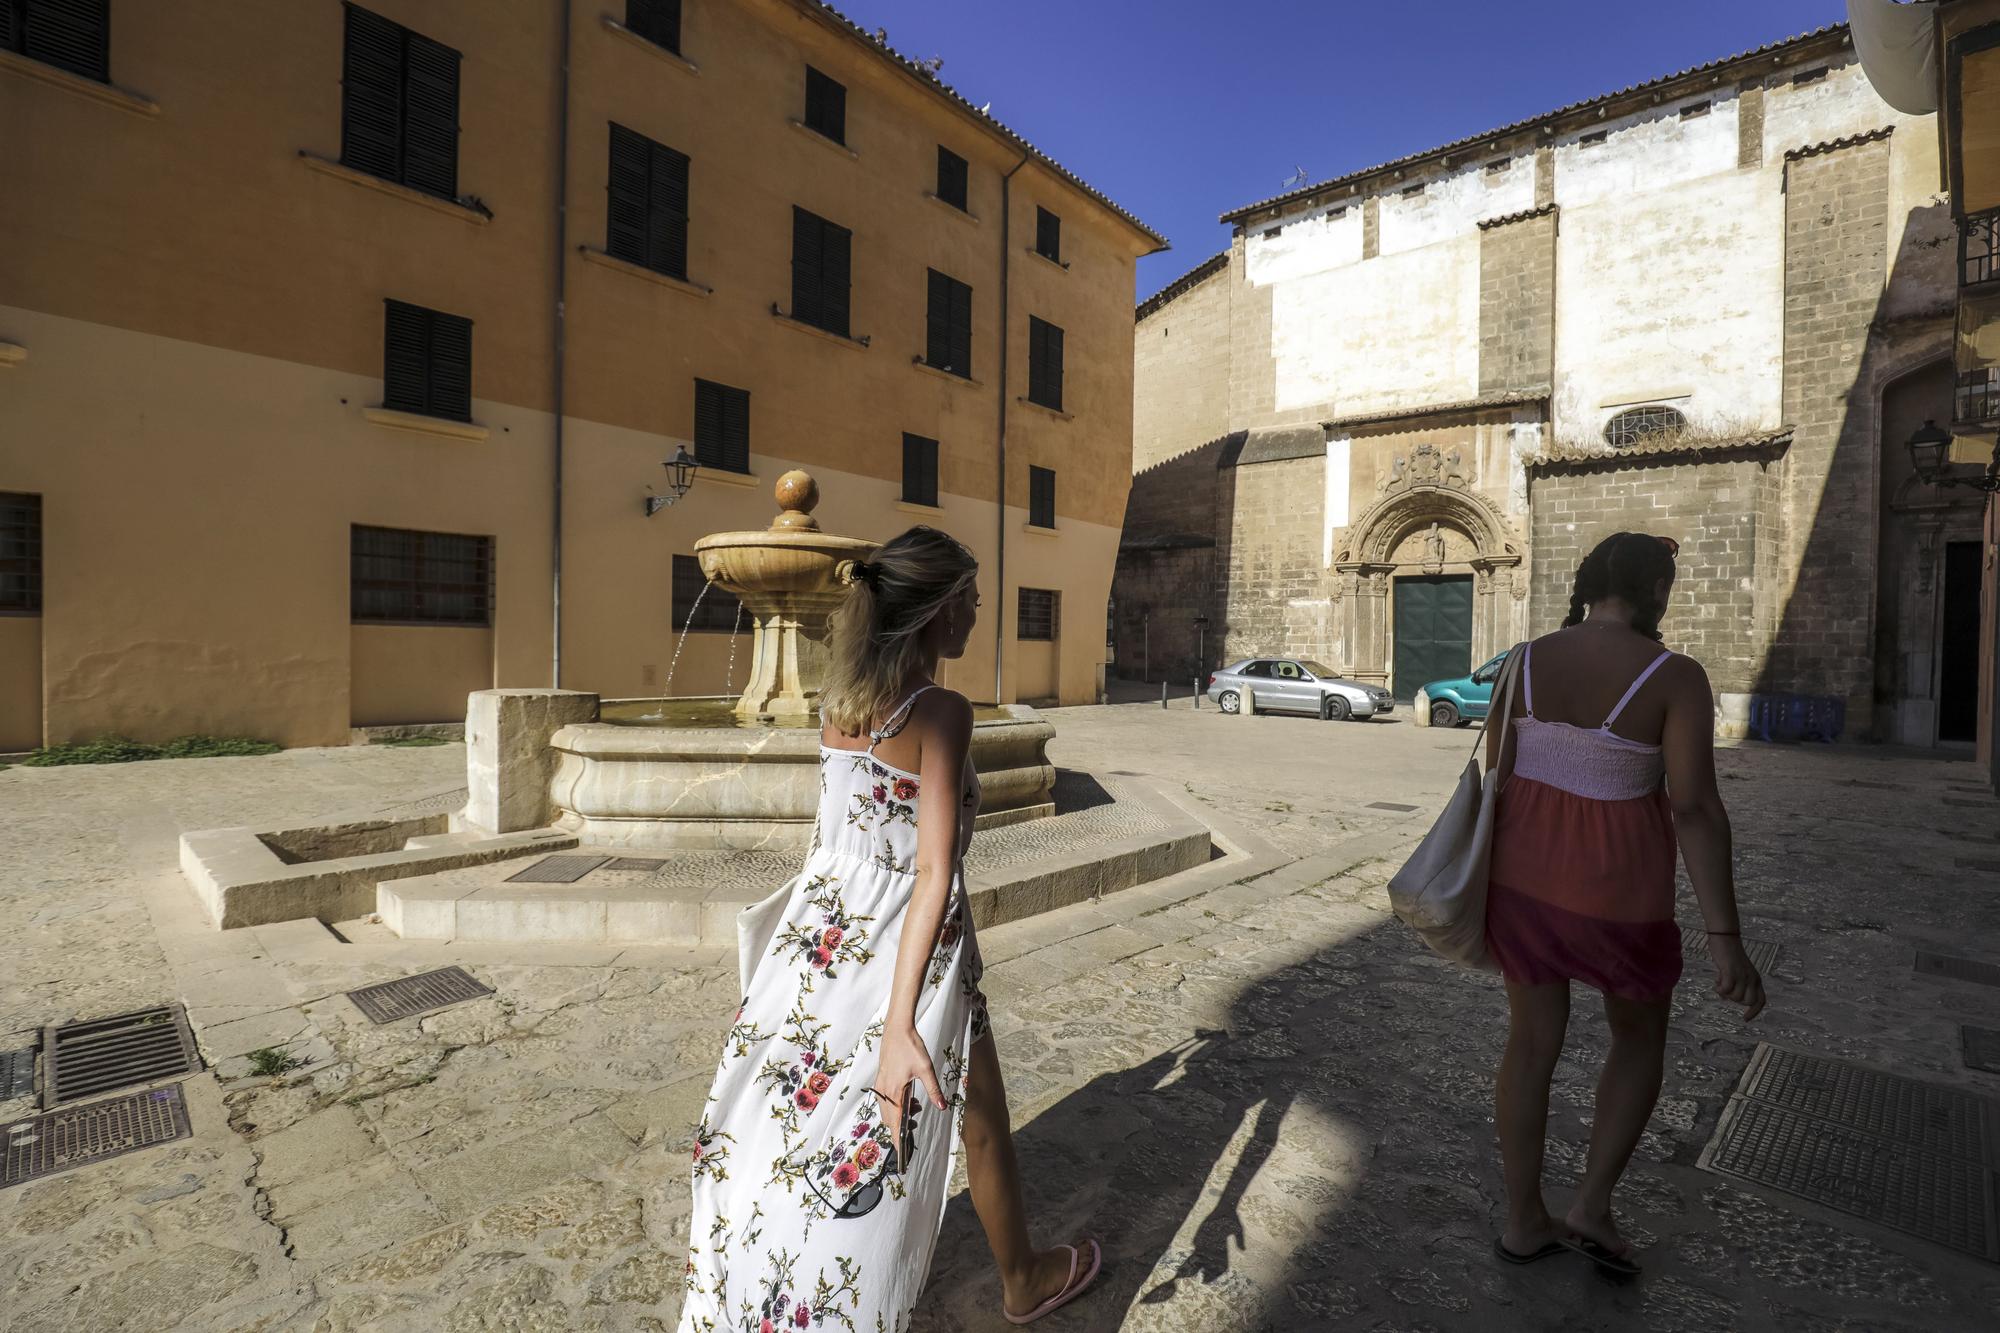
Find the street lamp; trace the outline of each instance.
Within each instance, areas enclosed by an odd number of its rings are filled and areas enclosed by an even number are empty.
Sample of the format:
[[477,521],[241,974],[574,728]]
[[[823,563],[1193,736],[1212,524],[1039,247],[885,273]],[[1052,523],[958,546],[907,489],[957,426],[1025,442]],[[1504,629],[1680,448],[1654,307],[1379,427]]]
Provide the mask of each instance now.
[[673,460],[662,462],[662,467],[667,470],[670,479],[668,483],[670,495],[649,494],[644,501],[645,516],[651,517],[661,510],[670,506],[685,495],[692,486],[699,465],[683,445],[678,447]]
[[1948,452],[1952,439],[1951,433],[1927,419],[1922,427],[1913,433],[1907,443],[1917,477],[1922,483],[1939,487],[1971,486],[1988,493],[2000,492],[2000,439],[1996,439],[1993,459],[1983,474],[1975,477],[1953,476],[1947,470],[1949,466]]

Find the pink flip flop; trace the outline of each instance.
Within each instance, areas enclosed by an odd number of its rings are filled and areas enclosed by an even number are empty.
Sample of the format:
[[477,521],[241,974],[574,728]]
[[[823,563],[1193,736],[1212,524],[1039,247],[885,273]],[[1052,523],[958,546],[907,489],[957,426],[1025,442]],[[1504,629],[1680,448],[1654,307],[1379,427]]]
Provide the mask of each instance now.
[[1087,1238],[1085,1242],[1089,1247],[1091,1258],[1088,1269],[1079,1276],[1078,1270],[1081,1260],[1081,1252],[1076,1246],[1061,1246],[1070,1251],[1072,1256],[1069,1276],[1063,1288],[1056,1294],[1029,1312],[1018,1315],[1002,1310],[1003,1315],[1012,1325],[1024,1325],[1039,1319],[1075,1299],[1086,1291],[1099,1273],[1102,1265],[1101,1245],[1093,1238]]

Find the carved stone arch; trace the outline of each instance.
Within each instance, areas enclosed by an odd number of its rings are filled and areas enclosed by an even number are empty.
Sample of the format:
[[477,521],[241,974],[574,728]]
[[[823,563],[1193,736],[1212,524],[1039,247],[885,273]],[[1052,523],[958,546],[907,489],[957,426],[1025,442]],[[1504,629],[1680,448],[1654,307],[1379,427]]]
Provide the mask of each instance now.
[[1434,523],[1450,524],[1473,541],[1479,560],[1519,562],[1520,548],[1507,538],[1508,523],[1497,506],[1480,494],[1445,484],[1417,484],[1380,497],[1349,526],[1349,538],[1335,564],[1387,564],[1393,551],[1411,532]]

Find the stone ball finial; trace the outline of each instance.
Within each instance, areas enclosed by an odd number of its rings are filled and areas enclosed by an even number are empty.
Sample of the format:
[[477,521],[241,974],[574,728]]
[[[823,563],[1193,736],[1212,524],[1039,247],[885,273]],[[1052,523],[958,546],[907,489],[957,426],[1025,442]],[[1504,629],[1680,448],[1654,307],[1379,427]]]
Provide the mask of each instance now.
[[782,511],[772,523],[773,530],[795,530],[818,531],[819,525],[810,513],[819,503],[820,496],[817,484],[811,475],[801,470],[791,470],[781,475],[776,484],[774,495]]

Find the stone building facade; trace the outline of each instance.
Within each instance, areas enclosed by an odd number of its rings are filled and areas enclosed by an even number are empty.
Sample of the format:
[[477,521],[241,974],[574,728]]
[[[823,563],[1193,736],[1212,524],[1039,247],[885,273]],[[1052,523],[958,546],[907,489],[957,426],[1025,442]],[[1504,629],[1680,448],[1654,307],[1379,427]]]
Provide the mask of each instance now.
[[1236,210],[1232,246],[1137,308],[1134,483],[1114,588],[1113,638],[1121,672],[1183,679],[1250,653],[1309,656],[1404,695],[1560,624],[1582,554],[1621,528],[1668,533],[1683,544],[1667,642],[1708,664],[1724,732],[1741,732],[1756,695],[1800,694],[1844,701],[1848,735],[1919,744],[1970,740],[1977,671],[1951,627],[1979,605],[1978,498],[1914,486],[1904,441],[1926,419],[1949,420],[1953,234],[1932,127],[1881,102],[1855,62],[1845,27],[1828,28]]

